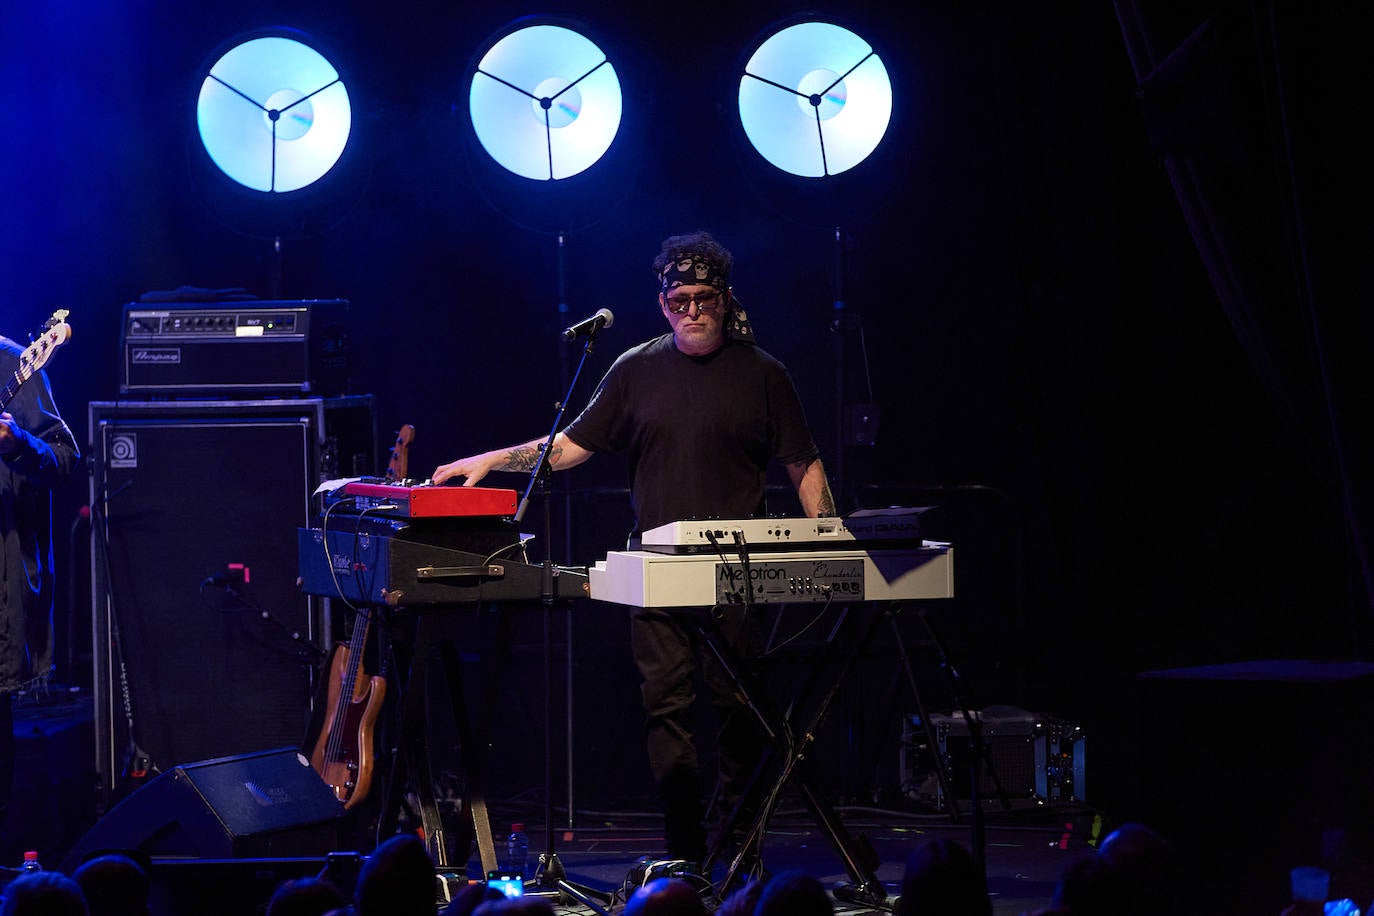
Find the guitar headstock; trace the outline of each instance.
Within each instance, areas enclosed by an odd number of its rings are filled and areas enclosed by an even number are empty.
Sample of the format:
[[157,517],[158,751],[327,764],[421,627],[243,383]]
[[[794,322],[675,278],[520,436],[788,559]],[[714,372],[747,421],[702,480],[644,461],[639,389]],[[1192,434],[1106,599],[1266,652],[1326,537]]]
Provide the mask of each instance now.
[[39,370],[47,363],[55,349],[68,341],[72,332],[71,327],[65,322],[70,311],[58,308],[44,324],[37,335],[21,354],[20,361],[22,377],[26,379]]
[[387,480],[398,481],[406,479],[408,475],[408,455],[409,447],[413,439],[415,430],[413,425],[407,424],[402,426],[398,432],[396,441],[391,451],[386,476]]

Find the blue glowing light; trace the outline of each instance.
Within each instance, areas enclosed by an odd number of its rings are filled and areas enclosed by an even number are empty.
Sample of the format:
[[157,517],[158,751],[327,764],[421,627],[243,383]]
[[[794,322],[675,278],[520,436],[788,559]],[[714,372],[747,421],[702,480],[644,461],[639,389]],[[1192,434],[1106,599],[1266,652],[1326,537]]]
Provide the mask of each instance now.
[[483,56],[471,81],[470,115],[477,138],[488,154],[505,169],[522,177],[539,180],[557,180],[571,177],[591,167],[608,151],[618,131],[622,112],[622,94],[616,71],[596,44],[573,30],[558,26],[542,25],[523,28],[503,37]]
[[257,192],[287,192],[300,189],[320,179],[336,164],[345,149],[351,128],[351,111],[348,93],[335,68],[320,53],[296,40],[280,37],[265,37],[244,42],[225,53],[210,69],[200,88],[196,115],[201,139],[209,156],[230,179]]
[[859,164],[876,149],[887,129],[892,109],[892,88],[885,66],[870,46],[851,31],[829,23],[809,22],[785,28],[764,41],[747,62],[739,91],[739,111],[743,128],[754,149],[776,168],[802,177],[824,177],[839,174]]

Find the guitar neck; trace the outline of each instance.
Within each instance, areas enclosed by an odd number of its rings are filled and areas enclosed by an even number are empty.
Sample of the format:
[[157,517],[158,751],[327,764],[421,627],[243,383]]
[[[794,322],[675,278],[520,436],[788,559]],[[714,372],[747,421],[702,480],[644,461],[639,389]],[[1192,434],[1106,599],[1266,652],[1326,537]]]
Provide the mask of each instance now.
[[12,378],[0,392],[0,412],[5,411],[17,393],[20,387],[26,379],[16,372]]
[[371,613],[366,609],[361,609],[355,621],[353,631],[351,635],[349,647],[349,665],[343,679],[345,689],[341,693],[341,697],[351,698],[358,677],[362,669],[363,655],[367,642],[371,620]]
[[36,374],[36,370],[21,362],[21,367],[12,376],[3,389],[0,389],[0,412],[5,411],[16,396],[21,386]]

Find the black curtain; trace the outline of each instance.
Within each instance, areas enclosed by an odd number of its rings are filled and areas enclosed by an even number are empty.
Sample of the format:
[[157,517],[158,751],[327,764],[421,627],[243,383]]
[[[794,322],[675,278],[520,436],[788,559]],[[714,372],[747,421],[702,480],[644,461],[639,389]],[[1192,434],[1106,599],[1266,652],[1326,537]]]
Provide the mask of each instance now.
[[[1363,29],[1352,7],[1301,2],[1234,2],[1205,5],[1116,0],[1116,12],[1137,84],[1137,97],[1148,137],[1167,175],[1209,280],[1251,368],[1273,404],[1274,445],[1299,453],[1310,472],[1310,499],[1326,504],[1343,558],[1345,607],[1320,609],[1338,619],[1324,654],[1368,657],[1374,582],[1369,541],[1372,527],[1369,473],[1374,458],[1367,412],[1372,344],[1369,285],[1359,266],[1371,250],[1369,175],[1357,137],[1370,109],[1359,88],[1369,82],[1357,44]],[[1272,554],[1256,563],[1282,563],[1302,554],[1286,541],[1276,506]]]

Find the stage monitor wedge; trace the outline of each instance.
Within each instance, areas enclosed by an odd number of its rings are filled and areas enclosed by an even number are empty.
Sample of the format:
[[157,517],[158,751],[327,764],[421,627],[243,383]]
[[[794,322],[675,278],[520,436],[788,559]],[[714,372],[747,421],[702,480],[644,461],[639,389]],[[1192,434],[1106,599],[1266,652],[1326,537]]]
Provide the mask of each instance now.
[[103,851],[120,850],[158,856],[218,859],[275,856],[321,856],[333,851],[338,839],[338,822],[344,812],[343,805],[298,750],[288,747],[232,757],[187,763],[163,773],[118,803],[70,850],[62,868],[69,874],[88,857]]

